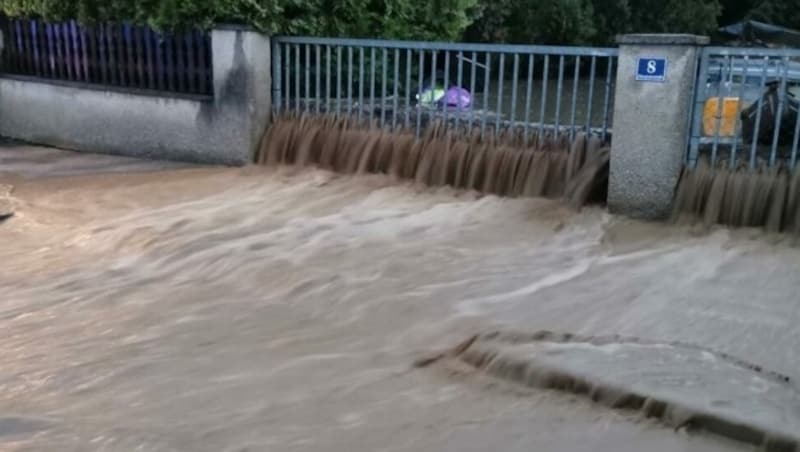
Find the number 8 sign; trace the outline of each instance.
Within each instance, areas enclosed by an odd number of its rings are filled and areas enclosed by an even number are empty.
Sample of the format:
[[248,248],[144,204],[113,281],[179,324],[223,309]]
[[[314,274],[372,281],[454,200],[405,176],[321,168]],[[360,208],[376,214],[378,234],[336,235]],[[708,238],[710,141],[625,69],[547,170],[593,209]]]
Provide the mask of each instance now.
[[666,58],[660,57],[647,57],[643,58],[639,58],[637,63],[636,80],[639,81],[647,81],[664,82],[666,79],[666,72],[667,62]]

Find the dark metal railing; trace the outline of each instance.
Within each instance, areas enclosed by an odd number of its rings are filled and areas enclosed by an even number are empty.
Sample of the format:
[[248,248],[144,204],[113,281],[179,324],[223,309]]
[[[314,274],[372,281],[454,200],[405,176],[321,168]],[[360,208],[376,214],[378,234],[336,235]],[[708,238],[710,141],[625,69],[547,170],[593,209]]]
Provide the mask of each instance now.
[[158,32],[147,27],[124,24],[81,25],[74,21],[54,23],[39,20],[2,18],[0,22],[3,44],[0,74],[111,87],[142,89],[157,92],[202,95],[212,95],[212,60],[210,34],[199,30],[179,32]]

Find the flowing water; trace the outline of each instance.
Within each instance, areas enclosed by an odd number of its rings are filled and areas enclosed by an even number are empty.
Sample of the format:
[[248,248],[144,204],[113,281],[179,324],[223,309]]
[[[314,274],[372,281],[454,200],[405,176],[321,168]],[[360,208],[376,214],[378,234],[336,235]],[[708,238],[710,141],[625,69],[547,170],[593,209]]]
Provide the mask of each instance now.
[[117,174],[109,161],[66,176],[69,157],[55,163],[31,147],[13,151],[22,161],[0,177],[0,211],[13,210],[16,216],[0,225],[1,293],[0,449],[6,451],[533,451],[706,451],[745,450],[738,444],[673,430],[561,394],[506,386],[477,374],[413,368],[414,360],[478,332],[496,328],[563,330],[586,335],[620,334],[655,341],[678,341],[717,350],[800,380],[800,304],[797,299],[800,252],[781,239],[750,230],[697,232],[688,227],[638,223],[609,216],[602,208],[588,207],[577,213],[555,201],[532,198],[503,198],[450,188],[430,188],[384,175],[340,175],[312,168],[273,167],[176,169]]

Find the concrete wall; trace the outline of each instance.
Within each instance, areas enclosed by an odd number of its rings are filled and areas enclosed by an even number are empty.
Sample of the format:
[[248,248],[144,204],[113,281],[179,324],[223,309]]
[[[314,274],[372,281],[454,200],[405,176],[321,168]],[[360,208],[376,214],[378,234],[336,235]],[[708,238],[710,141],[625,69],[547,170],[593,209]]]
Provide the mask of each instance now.
[[[627,35],[617,38],[620,45],[614,109],[614,132],[611,153],[608,204],[612,212],[645,219],[662,219],[670,215],[673,196],[682,168],[687,148],[693,89],[696,77],[699,51],[708,42],[708,38],[690,35]],[[662,81],[642,81],[636,79],[637,63],[639,58],[666,58],[666,78]]]
[[250,162],[269,118],[271,96],[270,87],[270,43],[268,38],[255,32],[232,28],[212,31],[214,96],[210,97],[189,96],[173,97],[123,90],[96,89],[62,83],[13,79],[0,77],[0,135],[36,143],[74,150],[142,157],[237,165]]

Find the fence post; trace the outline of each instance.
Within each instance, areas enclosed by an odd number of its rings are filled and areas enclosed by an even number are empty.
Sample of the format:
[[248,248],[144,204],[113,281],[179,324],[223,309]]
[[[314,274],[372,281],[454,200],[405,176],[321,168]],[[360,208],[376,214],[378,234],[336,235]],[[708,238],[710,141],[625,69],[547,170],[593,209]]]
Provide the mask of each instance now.
[[242,164],[251,162],[257,150],[272,110],[271,52],[272,48],[270,37],[245,27],[219,25],[212,30],[213,75],[215,112],[214,117],[217,123],[221,125],[218,135],[225,135],[224,139],[231,144],[226,151],[233,155],[229,158]]
[[619,58],[614,108],[608,203],[612,212],[643,219],[662,219],[669,216],[675,189],[687,152],[693,88],[697,80],[697,71],[700,49],[710,41],[707,37],[691,35],[656,34],[619,35]]

